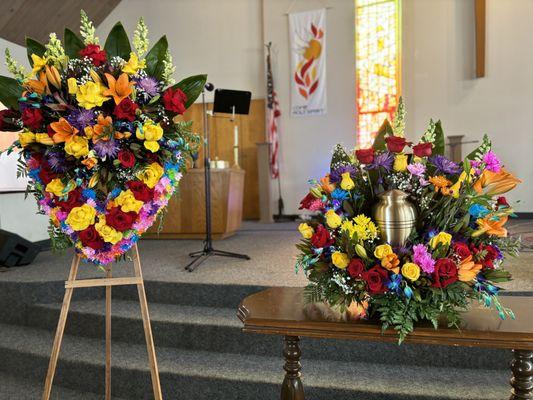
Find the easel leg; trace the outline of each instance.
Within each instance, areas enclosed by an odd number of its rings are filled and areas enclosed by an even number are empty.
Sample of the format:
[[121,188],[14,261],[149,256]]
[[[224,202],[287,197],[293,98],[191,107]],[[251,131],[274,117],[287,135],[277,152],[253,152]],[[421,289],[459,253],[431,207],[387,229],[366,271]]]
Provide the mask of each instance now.
[[[151,376],[154,395],[155,400],[162,400],[162,395],[157,362],[151,326],[147,302],[144,285],[144,282],[137,285],[145,335],[147,345],[147,349],[151,372]],[[134,271],[136,277],[142,278],[142,271],[138,249],[137,245],[134,245],[133,252]]]
[[[112,312],[111,306],[112,286],[106,286],[106,318],[105,327],[106,343],[106,359],[105,382],[105,400],[111,400],[111,310]],[[106,269],[107,274],[106,275],[107,278],[112,278],[111,266]]]
[[[57,327],[53,345],[47,374],[44,389],[42,400],[49,400],[51,393],[52,386],[62,341],[68,313],[73,293],[73,288],[66,288],[64,298]],[[68,280],[71,281],[76,279],[78,269],[80,261],[80,256],[75,255],[72,262]]]

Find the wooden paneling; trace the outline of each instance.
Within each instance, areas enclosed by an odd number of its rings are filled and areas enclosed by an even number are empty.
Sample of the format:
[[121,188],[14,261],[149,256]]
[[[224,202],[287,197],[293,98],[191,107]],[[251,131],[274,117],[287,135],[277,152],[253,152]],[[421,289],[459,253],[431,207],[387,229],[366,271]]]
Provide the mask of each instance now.
[[[243,219],[259,219],[260,215],[259,208],[259,192],[257,158],[257,143],[265,141],[265,103],[263,98],[251,101],[250,114],[236,116],[236,122],[239,126],[240,142],[240,167],[245,171]],[[233,124],[226,115],[221,116],[209,117],[209,121],[211,144],[211,160],[217,157],[221,160],[229,161],[231,166],[233,162]],[[193,120],[193,130],[201,134],[203,130],[202,109],[202,103],[196,103],[191,106],[184,115],[184,120]],[[203,152],[200,150],[198,165],[202,167]],[[207,109],[212,109],[212,103],[209,103]]]
[[56,32],[58,36],[62,37],[65,26],[76,32],[79,32],[80,20],[80,10],[83,9],[93,21],[97,27],[121,1],[119,0],[1,0],[0,5],[0,37],[24,46],[26,35],[46,43],[50,32]]

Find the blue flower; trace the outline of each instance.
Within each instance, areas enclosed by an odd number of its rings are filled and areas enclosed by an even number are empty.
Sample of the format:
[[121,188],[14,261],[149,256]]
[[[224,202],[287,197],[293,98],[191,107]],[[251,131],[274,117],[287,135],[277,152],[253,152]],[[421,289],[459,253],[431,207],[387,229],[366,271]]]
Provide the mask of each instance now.
[[91,199],[96,200],[96,192],[92,189],[84,189],[82,192],[83,196],[87,199]]
[[388,288],[392,291],[397,293],[397,294],[401,291],[400,284],[401,286],[402,276],[398,274],[393,274],[391,277],[391,279],[387,285]]
[[406,285],[404,288],[404,293],[406,297],[410,299],[413,295],[413,293],[412,289],[408,286]]
[[479,204],[473,204],[469,209],[470,216],[471,215],[476,219],[481,218],[488,214],[489,210],[485,207]]
[[345,200],[349,198],[349,194],[347,191],[337,188],[331,193],[332,198],[337,200],[341,201]]

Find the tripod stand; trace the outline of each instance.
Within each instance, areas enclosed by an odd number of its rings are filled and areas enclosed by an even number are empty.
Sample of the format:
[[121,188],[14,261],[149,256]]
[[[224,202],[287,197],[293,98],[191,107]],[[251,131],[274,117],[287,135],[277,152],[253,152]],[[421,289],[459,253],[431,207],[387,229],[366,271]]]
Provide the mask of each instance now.
[[186,271],[192,272],[205,261],[212,256],[218,256],[235,258],[249,260],[250,258],[248,255],[219,250],[213,248],[212,239],[211,208],[211,174],[210,151],[207,108],[205,100],[205,90],[212,91],[214,87],[211,83],[207,83],[202,93],[203,113],[203,123],[204,127],[203,131],[204,141],[204,169],[205,191],[206,229],[206,235],[203,249],[189,254],[193,259],[185,268]]

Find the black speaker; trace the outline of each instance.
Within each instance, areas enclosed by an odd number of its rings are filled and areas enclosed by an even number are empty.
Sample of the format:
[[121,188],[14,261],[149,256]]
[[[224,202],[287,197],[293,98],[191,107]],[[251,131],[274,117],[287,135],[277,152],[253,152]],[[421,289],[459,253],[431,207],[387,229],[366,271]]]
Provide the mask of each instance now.
[[30,264],[35,258],[40,251],[40,247],[16,234],[0,229],[0,266],[10,267],[26,265]]

